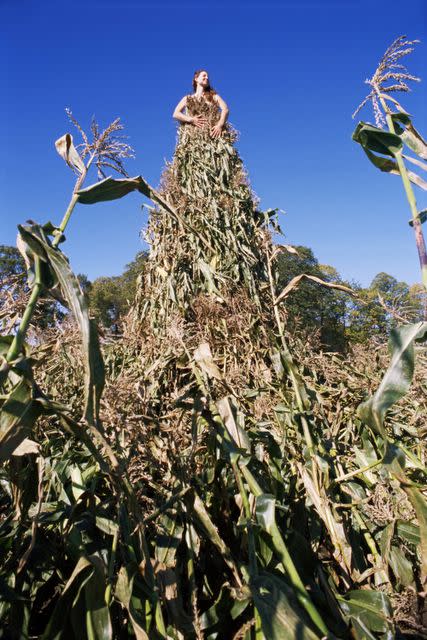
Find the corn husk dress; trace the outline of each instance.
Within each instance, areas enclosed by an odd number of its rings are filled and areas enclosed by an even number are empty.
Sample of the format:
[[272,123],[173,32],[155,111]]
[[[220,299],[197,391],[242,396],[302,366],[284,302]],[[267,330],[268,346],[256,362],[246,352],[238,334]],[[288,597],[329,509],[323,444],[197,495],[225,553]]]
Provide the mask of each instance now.
[[139,297],[142,304],[140,318],[156,308],[153,319],[155,324],[163,321],[171,307],[185,312],[197,295],[203,293],[222,299],[225,293],[244,285],[252,299],[258,300],[258,286],[255,281],[265,280],[265,262],[260,251],[265,232],[265,215],[257,209],[257,201],[252,192],[242,162],[236,149],[237,132],[230,124],[226,124],[219,138],[214,139],[209,131],[219,118],[219,108],[216,102],[189,95],[187,99],[187,114],[192,115],[204,115],[207,121],[202,129],[190,124],[179,124],[177,142],[172,162],[167,164],[161,178],[161,194],[174,210],[172,215],[159,207],[152,211],[146,235],[150,247],[150,257],[145,274],[144,295]]

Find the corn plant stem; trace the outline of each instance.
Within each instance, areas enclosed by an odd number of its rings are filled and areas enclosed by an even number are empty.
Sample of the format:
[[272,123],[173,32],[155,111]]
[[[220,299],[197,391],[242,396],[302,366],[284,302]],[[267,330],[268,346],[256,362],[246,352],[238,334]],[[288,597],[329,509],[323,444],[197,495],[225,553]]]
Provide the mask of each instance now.
[[366,466],[340,476],[334,479],[331,479],[331,484],[339,483],[349,479],[350,478],[358,475],[363,474],[368,471],[383,463],[383,458],[381,458]]
[[300,376],[295,367],[284,333],[284,328],[279,313],[278,306],[275,302],[276,297],[273,277],[271,267],[271,257],[267,254],[267,267],[271,296],[275,318],[278,329],[283,351],[287,365],[287,370],[292,382],[293,387],[297,401],[304,438],[312,461],[312,476],[317,492],[320,493],[320,488],[321,472],[318,466],[315,456],[315,449],[314,442],[306,416],[304,415],[308,405],[308,398],[305,386]]
[[197,587],[195,575],[195,560],[194,543],[192,533],[192,527],[187,523],[188,528],[186,533],[188,551],[187,570],[190,588],[190,601],[193,618],[194,629],[195,629],[198,640],[203,636],[201,636],[200,625],[198,617],[197,598]]
[[384,564],[381,556],[377,548],[376,543],[369,530],[363,518],[356,508],[353,512],[353,516],[359,525],[361,532],[372,555],[373,562],[376,572],[377,584],[388,583],[389,579],[387,573],[384,568]]
[[[39,298],[43,290],[40,259],[36,256],[35,261],[36,277],[32,292],[14,339],[8,351],[6,358],[7,362],[13,361],[20,353]],[[79,177],[75,185],[71,199],[58,230],[51,245],[56,248],[67,225],[78,199],[77,192],[81,187],[87,174],[89,168],[95,156],[92,154],[84,170]]]
[[[73,194],[70,201],[66,211],[61,222],[59,226],[59,230],[62,234],[66,228],[75,206],[78,200],[78,196],[77,193],[80,189],[87,175],[89,169],[95,157],[95,152],[90,157],[84,169],[80,175],[77,181],[73,190]],[[61,239],[61,235],[57,234],[52,243],[52,246],[57,247]]]
[[[427,291],[427,252],[421,223],[419,218],[416,200],[415,196],[402,155],[401,150],[394,155],[396,160],[412,215],[415,240],[418,252],[420,264],[423,286]],[[394,125],[389,109],[384,99],[380,96],[380,100],[385,113],[388,126],[390,132],[396,135],[396,131]]]
[[[274,524],[268,532],[270,535],[276,552],[280,558],[283,567],[288,576],[291,583],[295,590],[299,602],[303,606],[314,623],[323,634],[328,635],[328,631],[323,620],[312,602],[308,593],[302,581],[284,541],[280,531],[275,521]],[[246,465],[241,465],[240,469],[252,493],[256,498],[262,494],[262,490],[254,477]]]
[[112,585],[117,549],[119,536],[119,529],[117,529],[114,534],[111,551],[110,559],[108,569],[108,584],[105,593],[105,602],[108,608],[111,603]]
[[32,289],[30,298],[27,304],[19,326],[6,356],[6,361],[10,362],[16,359],[21,351],[24,343],[26,334],[36,307],[39,298],[42,292],[43,288],[41,276],[41,260],[37,255],[35,258],[35,282]]
[[255,541],[252,522],[252,517],[250,505],[246,490],[243,481],[240,469],[235,462],[231,462],[232,469],[238,486],[240,495],[241,497],[247,523],[249,560],[249,566],[251,575],[255,577],[258,573],[256,554]]
[[[291,379],[296,397],[299,410],[302,414],[306,408],[307,402],[307,398],[305,389],[296,371],[285,337],[283,324],[281,321],[278,306],[274,304],[275,298],[274,282],[271,270],[271,258],[267,255],[267,265],[270,289],[271,296],[274,310],[274,314],[279,333],[279,337],[281,341],[284,354],[288,363],[288,373]],[[303,428],[304,436],[306,440],[307,447],[311,450],[315,447],[308,424],[304,415],[300,415]]]

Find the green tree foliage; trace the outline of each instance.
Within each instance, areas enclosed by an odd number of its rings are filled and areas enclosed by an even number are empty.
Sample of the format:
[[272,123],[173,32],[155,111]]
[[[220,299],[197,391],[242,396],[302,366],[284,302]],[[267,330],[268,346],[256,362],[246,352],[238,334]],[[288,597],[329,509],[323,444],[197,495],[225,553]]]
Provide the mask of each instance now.
[[80,284],[86,291],[89,297],[91,311],[102,325],[107,328],[120,323],[121,318],[128,312],[131,304],[135,297],[137,280],[138,276],[143,272],[145,262],[147,258],[146,252],[141,251],[136,256],[133,261],[126,265],[123,275],[110,277],[100,277],[90,283],[85,276],[79,276]]
[[24,260],[16,247],[5,245],[0,245],[0,288],[6,286],[7,280],[15,276],[21,276],[26,272]]
[[[7,245],[0,245],[0,310],[12,300],[17,300],[28,294],[28,287],[26,283],[26,277],[27,271],[25,263],[18,249],[15,247]],[[44,298],[41,302],[37,314],[34,319],[34,323],[40,328],[45,328],[53,325],[64,317],[62,307],[55,301]]]
[[423,315],[424,295],[422,288],[416,285],[411,287],[405,282],[400,281],[385,272],[380,272],[374,278],[368,288],[358,288],[359,300],[353,301],[348,310],[347,323],[348,327],[347,334],[350,341],[365,342],[373,337],[383,339],[388,336],[392,328],[407,321],[420,321]]
[[[350,343],[364,343],[374,338],[386,340],[392,329],[403,322],[422,320],[425,301],[425,294],[422,285],[409,285],[384,272],[380,272],[373,279],[369,287],[365,288],[353,283],[351,285],[358,297],[352,297],[342,291],[325,288],[310,280],[302,280],[286,299],[286,308],[288,315],[288,329],[307,337],[317,332],[322,347],[329,350],[343,351]],[[283,252],[278,259],[279,283],[282,289],[295,277],[303,273],[320,278],[328,283],[345,284],[335,267],[320,264],[309,247],[297,246],[297,254]]]
[[[346,344],[345,329],[345,321],[347,312],[348,294],[340,291],[323,287],[312,281],[303,280],[290,294],[286,302],[286,308],[288,315],[288,329],[308,335],[318,332],[321,344],[325,348],[331,350],[343,350]],[[306,274],[320,278],[325,281],[340,284],[344,284],[337,270],[333,267],[319,264],[311,249],[304,246],[296,246],[297,254],[282,252],[278,260],[278,266],[279,288],[284,288],[295,277],[301,274]]]

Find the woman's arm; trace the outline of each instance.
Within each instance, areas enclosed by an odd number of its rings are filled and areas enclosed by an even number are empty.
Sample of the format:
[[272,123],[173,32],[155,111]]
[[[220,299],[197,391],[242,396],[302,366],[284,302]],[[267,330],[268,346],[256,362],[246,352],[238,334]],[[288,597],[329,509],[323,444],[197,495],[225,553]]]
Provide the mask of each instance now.
[[216,138],[220,137],[221,133],[226,121],[229,114],[229,109],[227,105],[223,99],[217,94],[214,97],[215,102],[219,105],[221,112],[220,117],[216,125],[211,129],[211,133],[212,137]]
[[177,105],[173,113],[173,118],[183,123],[192,124],[200,128],[204,126],[206,119],[205,117],[200,115],[194,116],[190,116],[182,112],[187,107],[187,96],[184,96]]

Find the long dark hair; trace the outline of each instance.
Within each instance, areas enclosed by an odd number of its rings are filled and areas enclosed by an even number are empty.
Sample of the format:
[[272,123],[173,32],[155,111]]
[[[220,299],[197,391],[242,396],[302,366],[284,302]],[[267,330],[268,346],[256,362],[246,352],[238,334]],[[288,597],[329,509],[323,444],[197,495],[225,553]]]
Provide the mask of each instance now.
[[[216,91],[208,83],[208,85],[204,91],[204,98],[209,101],[213,101],[213,97],[216,93]],[[204,71],[207,73],[205,69],[199,69],[194,72],[192,84],[193,88],[193,91],[196,92],[197,87],[196,78]]]

